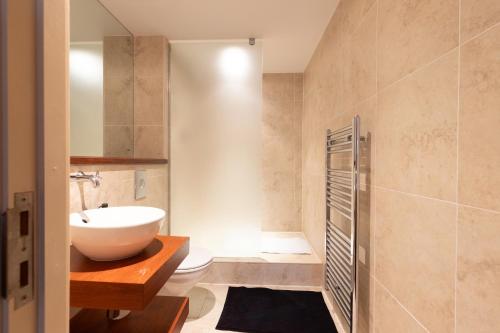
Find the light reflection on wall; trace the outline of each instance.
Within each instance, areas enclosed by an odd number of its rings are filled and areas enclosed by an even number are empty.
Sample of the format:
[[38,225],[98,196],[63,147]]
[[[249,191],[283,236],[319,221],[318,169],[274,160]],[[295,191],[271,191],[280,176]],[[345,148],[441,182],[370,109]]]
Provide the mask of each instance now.
[[248,75],[250,67],[250,60],[247,51],[240,47],[233,47],[235,46],[225,48],[221,51],[219,56],[218,63],[219,68],[226,79],[233,80],[238,80],[245,79]]
[[73,45],[70,49],[69,55],[70,75],[72,80],[78,80],[79,85],[80,84],[91,86],[102,85],[103,66],[102,49],[102,43],[97,43],[93,44],[87,43],[89,44],[79,44]]
[[171,61],[170,158],[171,234],[176,235],[186,235],[191,237],[191,244],[208,248],[218,257],[245,256],[255,256],[261,231],[262,190],[261,179],[261,128],[262,58],[261,45],[249,46],[247,42],[232,43],[224,42],[182,42],[173,44],[171,48]]
[[71,155],[82,156],[103,156],[103,51],[102,42],[85,42],[83,43],[72,43],[70,47],[69,58],[70,82],[70,115],[71,119],[70,124]]

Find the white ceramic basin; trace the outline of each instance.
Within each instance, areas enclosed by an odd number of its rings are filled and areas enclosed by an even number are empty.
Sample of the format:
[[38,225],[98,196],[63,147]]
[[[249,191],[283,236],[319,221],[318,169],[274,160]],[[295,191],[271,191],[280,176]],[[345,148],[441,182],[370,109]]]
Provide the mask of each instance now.
[[[77,213],[70,214],[70,228],[72,245],[76,247],[80,252],[91,259],[99,261],[109,261],[122,259],[136,255],[148,245],[159,231],[165,216],[165,211],[157,208],[136,206],[125,206],[121,207],[115,207],[85,210],[83,214]],[[83,220],[82,214],[88,220],[86,224]]]

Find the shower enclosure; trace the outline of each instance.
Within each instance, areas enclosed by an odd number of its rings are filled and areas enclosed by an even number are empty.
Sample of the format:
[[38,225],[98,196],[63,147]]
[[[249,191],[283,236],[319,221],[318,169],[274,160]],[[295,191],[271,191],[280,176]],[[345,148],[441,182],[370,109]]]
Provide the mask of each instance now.
[[170,226],[172,235],[190,235],[192,245],[208,248],[216,257],[237,257],[254,255],[259,245],[262,203],[261,169],[262,45],[257,41],[255,45],[249,45],[248,41],[238,41],[186,42],[172,42],[170,57],[170,160]]

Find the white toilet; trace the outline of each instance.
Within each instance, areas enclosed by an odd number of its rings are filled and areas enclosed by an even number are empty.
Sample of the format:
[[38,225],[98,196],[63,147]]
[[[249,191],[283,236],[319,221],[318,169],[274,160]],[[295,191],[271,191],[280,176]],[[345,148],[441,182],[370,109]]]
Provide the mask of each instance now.
[[213,259],[212,255],[209,250],[197,247],[191,247],[188,255],[160,291],[160,295],[179,296],[185,296],[208,272]]

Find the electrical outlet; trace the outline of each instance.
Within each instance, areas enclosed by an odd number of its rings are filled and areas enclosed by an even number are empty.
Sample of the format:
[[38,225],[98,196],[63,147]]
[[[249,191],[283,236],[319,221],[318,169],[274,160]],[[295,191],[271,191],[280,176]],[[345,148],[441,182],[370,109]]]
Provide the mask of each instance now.
[[138,200],[146,197],[146,171],[144,170],[136,170],[135,173],[135,199]]

